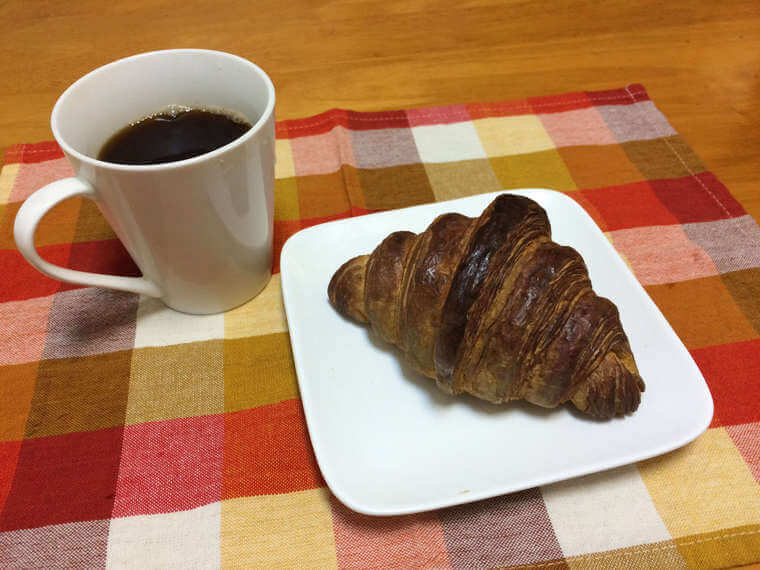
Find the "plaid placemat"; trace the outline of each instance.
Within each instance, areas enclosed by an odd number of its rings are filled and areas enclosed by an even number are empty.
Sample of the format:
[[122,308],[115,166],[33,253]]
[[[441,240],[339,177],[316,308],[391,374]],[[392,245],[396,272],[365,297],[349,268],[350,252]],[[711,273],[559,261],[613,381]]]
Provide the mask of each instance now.
[[[280,122],[277,127],[276,258],[285,239],[299,229],[331,219],[509,188],[544,187],[565,191],[591,213],[683,340],[704,374],[716,402],[712,427],[692,444],[666,455],[619,469],[454,508],[412,516],[373,518],[353,513],[330,496],[316,465],[303,420],[277,274],[260,297],[227,314],[195,317],[173,312],[152,298],[58,283],[39,274],[24,262],[12,241],[12,223],[21,201],[42,184],[73,174],[55,143],[17,145],[6,152],[0,184],[0,566],[120,566],[493,567],[716,567],[760,561],[760,228],[666,121],[640,85],[618,90],[578,93],[506,102],[371,113],[334,110],[306,119]],[[139,273],[91,201],[71,199],[55,208],[42,222],[36,238],[44,258],[89,271]]]

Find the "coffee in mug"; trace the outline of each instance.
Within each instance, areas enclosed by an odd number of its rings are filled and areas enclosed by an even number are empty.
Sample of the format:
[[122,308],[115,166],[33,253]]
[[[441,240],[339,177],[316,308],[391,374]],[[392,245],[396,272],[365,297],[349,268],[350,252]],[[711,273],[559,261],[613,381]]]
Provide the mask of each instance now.
[[183,160],[204,154],[232,142],[244,134],[252,126],[245,118],[223,110],[195,109],[174,105],[133,122],[116,132],[105,144],[98,156],[98,160],[120,164],[158,164]]

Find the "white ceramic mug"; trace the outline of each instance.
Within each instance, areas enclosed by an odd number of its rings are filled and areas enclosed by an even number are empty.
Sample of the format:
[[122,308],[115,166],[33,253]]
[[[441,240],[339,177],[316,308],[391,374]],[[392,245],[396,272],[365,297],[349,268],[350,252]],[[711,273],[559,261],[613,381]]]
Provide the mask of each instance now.
[[[19,209],[13,233],[19,250],[38,271],[61,281],[122,290],[161,298],[167,306],[187,313],[206,314],[229,310],[255,296],[271,277],[273,221],[275,87],[264,71],[249,61],[230,54],[206,50],[181,49],[150,52],[115,61],[82,77],[62,94],[52,112],[50,126],[77,176],[54,182],[34,192]],[[240,138],[207,154],[176,162],[134,166],[102,162],[96,158],[104,143],[118,130],[138,119],[161,110],[170,105],[224,109],[244,116],[254,126]],[[144,275],[138,278],[97,274],[63,268],[43,260],[34,247],[34,232],[42,216],[59,202],[78,195],[94,200]]]

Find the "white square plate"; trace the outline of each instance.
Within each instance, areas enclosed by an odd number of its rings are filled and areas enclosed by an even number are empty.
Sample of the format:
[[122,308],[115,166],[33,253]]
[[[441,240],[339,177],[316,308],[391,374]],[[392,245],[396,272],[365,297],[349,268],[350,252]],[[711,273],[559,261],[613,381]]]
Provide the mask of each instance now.
[[522,402],[496,406],[468,396],[451,397],[437,390],[434,382],[407,369],[397,351],[370,334],[370,328],[344,319],[329,304],[326,291],[332,274],[350,257],[370,252],[390,233],[397,230],[423,231],[437,215],[452,211],[475,217],[500,193],[493,193],[337,221],[308,228],[292,236],[284,246],[281,259],[282,288],[302,401],[313,447],[324,478],[334,494],[351,509],[371,515],[391,515],[418,512],[482,499],[623,465],[670,451],[692,441],[709,426],[714,406],[705,381],[684,345],[589,215],[569,197],[551,190],[529,189],[514,192],[537,201],[548,212],[554,241],[576,248],[586,261],[595,292],[615,302],[646,388],[639,410],[627,417],[604,421],[588,419],[566,407],[548,411]]

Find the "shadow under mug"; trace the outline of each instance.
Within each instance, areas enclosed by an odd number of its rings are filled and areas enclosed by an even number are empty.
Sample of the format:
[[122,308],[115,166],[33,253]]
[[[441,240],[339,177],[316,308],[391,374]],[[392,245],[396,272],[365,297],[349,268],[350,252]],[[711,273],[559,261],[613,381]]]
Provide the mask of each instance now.
[[[182,49],[144,53],[113,62],[86,74],[67,89],[56,102],[50,119],[53,133],[77,176],[53,182],[33,193],[19,208],[13,231],[19,252],[40,272],[61,281],[126,291],[160,298],[168,307],[188,313],[205,314],[222,312],[242,304],[259,293],[271,277],[273,224],[275,93],[273,83],[261,68],[238,56],[210,50]],[[209,153],[181,161],[150,165],[126,165],[103,162],[95,158],[107,140],[125,125],[172,105],[227,110],[246,117],[253,127],[236,140]],[[57,266],[41,258],[34,245],[34,234],[40,219],[56,204],[75,195],[93,199],[142,272],[143,277],[125,277],[84,272]]]

